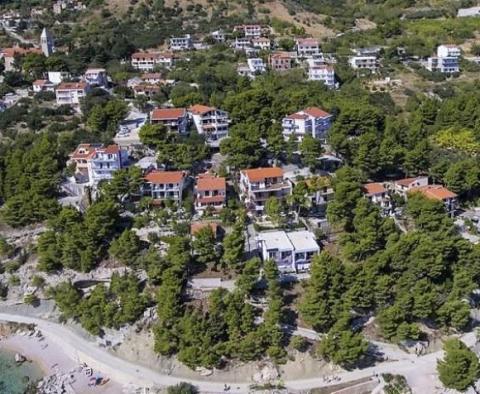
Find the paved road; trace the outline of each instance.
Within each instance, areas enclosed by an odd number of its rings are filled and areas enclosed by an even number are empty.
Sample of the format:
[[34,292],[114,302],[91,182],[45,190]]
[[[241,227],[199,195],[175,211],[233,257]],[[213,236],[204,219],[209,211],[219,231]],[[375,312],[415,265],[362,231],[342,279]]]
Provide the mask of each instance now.
[[[139,386],[152,385],[165,386],[174,385],[182,381],[188,382],[198,387],[204,393],[219,393],[223,392],[225,382],[232,387],[229,393],[248,393],[250,383],[239,384],[226,382],[201,381],[166,375],[121,359],[74,333],[66,326],[36,318],[4,313],[0,313],[0,321],[9,321],[36,325],[42,331],[43,335],[63,348],[67,356],[79,362],[84,362],[93,367],[112,377],[121,384],[134,384]],[[435,373],[437,359],[442,357],[443,352],[441,351],[418,357],[406,354],[392,345],[378,342],[374,343],[393,357],[397,357],[399,361],[385,362],[376,366],[359,370],[348,371],[337,374],[339,380],[326,383],[322,377],[318,378],[284,381],[285,386],[291,391],[305,390],[333,385],[372,376],[383,373],[389,373],[405,375],[414,393],[430,393],[441,392],[439,383]],[[461,339],[469,346],[473,346],[476,342],[475,333],[467,333]]]

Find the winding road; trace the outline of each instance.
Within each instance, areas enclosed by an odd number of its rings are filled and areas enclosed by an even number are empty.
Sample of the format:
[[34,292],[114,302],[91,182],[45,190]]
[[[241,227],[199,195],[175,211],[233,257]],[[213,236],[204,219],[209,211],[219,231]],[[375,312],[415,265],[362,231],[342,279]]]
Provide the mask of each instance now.
[[[231,386],[229,393],[248,393],[251,382],[238,384],[229,382],[217,382],[206,380],[195,380],[167,375],[122,359],[71,331],[67,326],[37,318],[7,313],[0,313],[0,321],[5,321],[29,324],[35,324],[45,337],[62,348],[67,356],[77,362],[84,362],[108,375],[121,384],[132,384],[140,386],[168,386],[177,384],[181,382],[187,382],[196,386],[204,393],[223,393],[225,384]],[[443,391],[435,373],[437,359],[442,357],[443,352],[441,351],[417,357],[403,352],[392,345],[376,342],[375,345],[388,356],[390,360],[395,359],[399,361],[389,361],[370,368],[352,370],[337,374],[337,381],[326,382],[323,377],[297,380],[289,380],[282,382],[290,392],[334,385],[372,376],[383,373],[401,374],[405,376],[414,393],[439,393]],[[470,347],[476,344],[475,333],[468,333],[460,338]]]

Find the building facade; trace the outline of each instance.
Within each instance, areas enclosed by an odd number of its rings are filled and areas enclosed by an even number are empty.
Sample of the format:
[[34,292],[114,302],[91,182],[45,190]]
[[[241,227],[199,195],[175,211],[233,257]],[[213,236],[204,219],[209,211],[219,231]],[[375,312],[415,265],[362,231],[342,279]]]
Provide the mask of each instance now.
[[90,89],[90,86],[85,82],[61,82],[57,87],[55,92],[56,94],[56,100],[57,104],[62,105],[68,105],[77,106],[80,104],[80,100],[85,97]]
[[188,124],[188,116],[186,108],[157,108],[152,111],[150,115],[150,122],[153,124],[162,124],[170,131],[178,132],[183,134],[187,132]]
[[131,55],[131,63],[132,67],[138,70],[145,71],[152,71],[156,66],[165,68],[170,69],[175,63],[175,59],[173,54],[168,52],[137,52]]
[[285,117],[282,121],[283,136],[287,141],[293,133],[297,141],[302,141],[306,134],[318,139],[325,140],[332,123],[333,116],[321,109],[316,107],[310,107]]
[[291,232],[277,231],[267,231],[258,233],[257,240],[263,261],[271,259],[275,261],[280,272],[284,273],[293,272],[304,272],[309,270],[312,258],[320,252],[320,248],[313,234],[308,231],[295,231]]
[[198,133],[199,134],[205,136],[207,144],[213,147],[218,147],[221,140],[228,136],[228,130],[230,121],[228,113],[213,107],[202,105],[194,105],[189,108],[189,112]]
[[182,194],[185,187],[186,175],[185,171],[160,171],[156,170],[148,173],[144,178],[144,183],[142,187],[142,194],[149,197],[157,201],[163,201],[170,200],[178,204],[180,204],[182,200]]
[[208,173],[206,174],[202,174],[197,177],[194,190],[195,198],[195,208],[199,211],[203,211],[209,207],[219,210],[225,207],[226,199],[226,179],[222,177],[217,177]]
[[265,202],[271,197],[275,197],[279,199],[284,199],[292,192],[292,186],[290,182],[284,179],[282,169],[278,167],[272,167],[270,168],[263,168],[249,169],[240,171],[240,176],[239,185],[241,197],[249,211],[253,213],[260,214],[264,211]]

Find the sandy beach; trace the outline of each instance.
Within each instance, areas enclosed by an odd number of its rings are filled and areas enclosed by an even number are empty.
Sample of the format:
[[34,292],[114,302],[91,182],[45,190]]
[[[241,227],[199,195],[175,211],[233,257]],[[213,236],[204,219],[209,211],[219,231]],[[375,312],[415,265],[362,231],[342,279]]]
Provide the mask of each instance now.
[[[15,333],[0,339],[0,349],[7,349],[13,352],[19,353],[26,357],[27,359],[37,363],[41,368],[45,375],[67,375],[71,383],[72,393],[81,394],[91,393],[114,394],[123,393],[122,385],[110,380],[102,386],[88,387],[89,378],[78,362],[69,358],[65,353],[61,347],[44,337],[42,338]],[[99,371],[93,369],[93,376],[99,376],[105,379],[112,379]]]

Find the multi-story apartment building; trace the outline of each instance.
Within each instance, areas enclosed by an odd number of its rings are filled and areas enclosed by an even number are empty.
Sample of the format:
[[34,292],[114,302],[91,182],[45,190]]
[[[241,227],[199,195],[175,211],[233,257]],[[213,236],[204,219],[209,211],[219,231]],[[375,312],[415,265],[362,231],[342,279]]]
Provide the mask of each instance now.
[[393,182],[393,191],[398,194],[402,196],[403,198],[407,198],[407,195],[411,190],[415,188],[427,186],[429,183],[428,177],[424,176],[420,176],[418,177],[401,179]]
[[297,54],[299,57],[303,57],[317,55],[321,53],[320,46],[318,40],[317,40],[310,38],[301,38],[296,40],[296,44],[295,46]]
[[151,112],[150,116],[150,120],[152,124],[161,124],[167,127],[168,131],[173,131],[181,133],[186,133],[188,125],[188,116],[186,108],[156,108]]
[[56,94],[56,100],[57,104],[62,105],[71,105],[76,106],[80,104],[80,100],[86,96],[90,88],[89,84],[85,82],[61,82],[57,87],[55,92]]
[[33,90],[35,93],[44,92],[54,92],[55,90],[55,84],[54,84],[48,80],[44,79],[38,79],[40,80],[35,80],[32,84]]
[[169,41],[169,49],[173,51],[182,51],[189,50],[193,49],[193,42],[192,38],[190,34],[186,34],[186,35],[179,37],[172,37]]
[[269,64],[270,68],[274,71],[284,71],[289,70],[291,69],[293,64],[293,60],[290,54],[286,52],[278,52],[271,55],[270,54],[269,60]]
[[387,190],[382,183],[368,183],[363,185],[363,190],[364,196],[374,204],[380,207],[383,216],[387,216],[391,215],[393,209],[391,200]]
[[306,134],[318,139],[325,140],[332,123],[333,116],[321,109],[316,107],[309,107],[307,108],[287,116],[282,120],[282,126],[284,138],[288,140],[292,134],[296,137],[297,141],[302,141]]
[[437,49],[437,57],[428,57],[426,67],[429,71],[435,72],[448,73],[456,73],[460,71],[459,59],[461,55],[461,51],[460,48],[454,45],[440,45]]
[[335,72],[333,67],[328,65],[321,65],[317,66],[310,66],[308,70],[308,79],[311,81],[320,81],[324,83],[329,89],[333,89],[336,87],[335,76]]
[[168,52],[137,52],[131,55],[131,63],[133,68],[144,71],[149,71],[153,70],[156,66],[163,67],[168,69],[172,67],[175,63],[175,58],[173,54]]
[[282,199],[291,194],[292,188],[291,183],[283,178],[283,169],[277,167],[265,168],[248,169],[240,171],[240,178],[239,185],[241,196],[247,208],[254,213],[263,213],[265,202],[271,197]]
[[182,200],[182,194],[185,187],[186,179],[186,173],[183,171],[161,171],[155,170],[148,173],[144,178],[144,183],[142,187],[142,194],[158,201],[162,201],[171,200],[178,204],[180,204]]
[[134,86],[133,89],[135,97],[140,96],[147,96],[149,99],[159,93],[161,89],[159,85],[143,83],[141,83]]
[[304,272],[309,270],[312,258],[320,252],[320,248],[314,236],[311,232],[303,230],[290,232],[280,231],[270,231],[260,232],[257,236],[258,247],[260,250],[263,260],[273,259],[276,263],[280,272],[284,273],[291,272]]
[[194,191],[195,197],[195,208],[200,211],[204,210],[208,207],[212,207],[216,209],[221,209],[225,206],[226,198],[226,182],[225,178],[216,176],[206,173],[207,174],[202,174],[197,177]]
[[378,69],[379,65],[378,57],[376,56],[353,56],[349,58],[349,62],[350,66],[354,69],[367,69],[373,72],[374,72]]
[[261,25],[254,24],[252,25],[239,25],[234,27],[234,31],[238,31],[243,32],[244,36],[247,37],[251,38],[260,37],[262,34],[264,30]]
[[216,108],[198,104],[190,107],[189,112],[192,118],[197,131],[200,135],[204,135],[208,144],[213,147],[218,147],[221,140],[222,139],[228,136],[229,116],[227,112],[220,110]]
[[84,81],[91,85],[106,87],[108,86],[108,80],[107,73],[106,69],[102,68],[90,68],[85,71],[85,72],[83,77]]
[[253,38],[251,42],[253,47],[262,50],[270,50],[271,48],[271,41],[269,38],[263,37],[255,37],[257,38]]
[[250,38],[244,37],[237,37],[234,42],[233,45],[234,49],[238,51],[245,51],[252,48],[252,43]]
[[155,85],[160,84],[164,82],[164,80],[161,73],[145,73],[141,75],[141,79],[144,83],[148,84],[152,84]]
[[210,34],[213,39],[217,42],[224,42],[226,38],[225,32],[224,31],[220,29],[215,31]]
[[76,174],[80,175],[79,179],[90,185],[94,185],[103,180],[108,180],[112,179],[113,173],[118,170],[128,165],[128,153],[120,148],[118,145],[112,145],[104,146],[100,144],[80,144],[69,156],[69,164],[74,162]]
[[433,200],[442,201],[445,207],[445,209],[450,216],[454,216],[456,211],[459,207],[458,202],[458,196],[443,186],[434,184],[432,185],[422,186],[410,189],[410,193],[420,193],[427,198]]
[[249,69],[252,74],[260,74],[265,72],[266,70],[266,66],[262,59],[260,58],[250,58],[248,59],[247,60],[247,64]]

